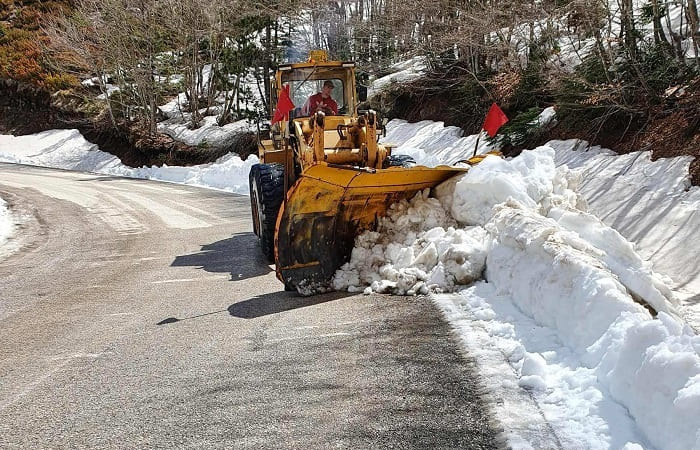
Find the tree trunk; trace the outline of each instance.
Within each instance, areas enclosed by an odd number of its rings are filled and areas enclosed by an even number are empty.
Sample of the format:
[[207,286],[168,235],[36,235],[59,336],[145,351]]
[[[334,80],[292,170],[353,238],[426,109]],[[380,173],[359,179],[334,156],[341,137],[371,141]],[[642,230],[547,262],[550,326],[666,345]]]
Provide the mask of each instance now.
[[637,53],[636,34],[633,13],[633,0],[620,0],[621,14],[621,31],[623,43],[628,55],[631,59],[636,60]]
[[695,59],[695,63],[698,69],[700,69],[700,30],[699,25],[698,10],[696,0],[688,0],[687,14],[690,26],[690,30],[694,47]]
[[654,39],[656,44],[670,44],[667,39],[665,35],[661,21],[661,10],[659,6],[659,0],[651,0],[652,7],[653,17]]

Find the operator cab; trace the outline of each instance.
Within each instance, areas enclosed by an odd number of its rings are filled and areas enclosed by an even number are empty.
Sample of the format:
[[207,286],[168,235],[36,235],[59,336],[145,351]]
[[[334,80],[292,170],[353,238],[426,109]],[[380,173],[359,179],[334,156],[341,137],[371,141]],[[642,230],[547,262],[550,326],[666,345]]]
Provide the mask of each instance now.
[[309,61],[302,63],[279,65],[277,76],[272,81],[277,89],[272,89],[273,97],[271,104],[271,112],[274,112],[274,106],[277,102],[276,96],[278,89],[288,85],[291,99],[296,107],[290,113],[290,119],[310,116],[307,112],[302,111],[302,107],[311,96],[320,92],[325,81],[331,81],[333,85],[331,97],[338,105],[338,116],[352,116],[356,114],[355,108],[358,100],[355,90],[355,66],[354,62],[328,61],[326,51],[316,50],[310,52]]

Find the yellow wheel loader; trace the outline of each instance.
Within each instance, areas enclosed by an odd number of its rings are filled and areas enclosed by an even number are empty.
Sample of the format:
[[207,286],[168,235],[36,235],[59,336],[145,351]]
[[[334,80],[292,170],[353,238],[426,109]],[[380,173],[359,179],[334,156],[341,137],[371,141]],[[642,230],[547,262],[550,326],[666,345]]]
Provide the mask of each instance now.
[[[375,111],[357,111],[357,105],[367,97],[356,89],[355,66],[352,62],[328,61],[324,51],[312,51],[307,62],[281,65],[270,80],[271,117],[289,116],[271,125],[268,133],[259,133],[258,143],[260,163],[252,167],[250,173],[250,195],[254,229],[266,257],[275,262],[277,276],[288,290],[296,290],[305,295],[326,291],[336,270],[349,259],[355,237],[364,231],[374,229],[391,204],[412,196],[420,190],[432,187],[467,169],[444,166],[433,168],[419,166],[407,155],[392,155],[391,146],[378,144],[381,125]],[[324,100],[325,108],[309,108],[309,97],[321,92],[329,80],[333,84],[330,96],[333,101]],[[279,104],[287,104],[289,109],[280,112]]]

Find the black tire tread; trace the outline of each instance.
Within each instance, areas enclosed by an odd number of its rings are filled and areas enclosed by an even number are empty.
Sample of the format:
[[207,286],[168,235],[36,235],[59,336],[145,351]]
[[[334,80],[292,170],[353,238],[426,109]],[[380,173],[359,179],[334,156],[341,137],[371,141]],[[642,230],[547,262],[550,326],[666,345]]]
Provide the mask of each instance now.
[[[261,249],[268,261],[274,261],[274,243],[275,229],[278,212],[284,197],[284,169],[282,164],[272,163],[270,164],[257,164],[252,166],[249,177],[250,184],[251,204],[252,214],[258,214],[260,227],[258,237]],[[254,204],[253,191],[255,184],[257,195],[257,204]]]

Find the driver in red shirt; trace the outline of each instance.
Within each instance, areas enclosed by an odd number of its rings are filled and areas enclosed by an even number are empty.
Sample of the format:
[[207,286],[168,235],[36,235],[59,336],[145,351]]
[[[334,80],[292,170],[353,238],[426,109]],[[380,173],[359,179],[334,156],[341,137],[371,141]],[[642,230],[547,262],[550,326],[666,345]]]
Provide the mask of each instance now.
[[309,116],[318,111],[322,111],[328,115],[338,115],[338,106],[331,96],[334,86],[332,81],[326,80],[323,85],[322,91],[310,96],[302,108],[302,114]]

